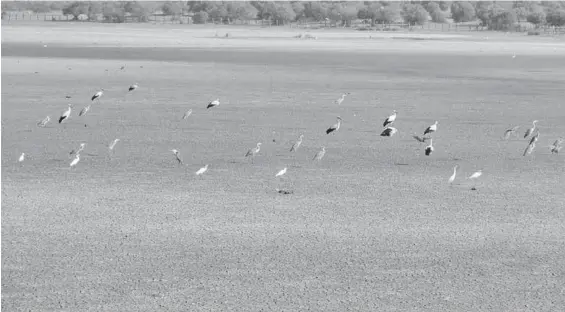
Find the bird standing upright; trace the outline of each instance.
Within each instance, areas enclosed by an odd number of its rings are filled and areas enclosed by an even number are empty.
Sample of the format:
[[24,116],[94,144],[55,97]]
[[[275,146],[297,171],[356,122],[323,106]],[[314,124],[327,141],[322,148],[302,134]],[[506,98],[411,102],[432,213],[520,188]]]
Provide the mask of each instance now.
[[302,133],[299,138],[293,145],[290,150],[290,152],[296,152],[296,151],[300,146],[303,140],[304,135]]
[[71,168],[78,164],[78,163],[80,160],[80,154],[77,153],[75,156],[75,157],[71,163],[70,162],[70,166]]
[[435,121],[435,123],[427,128],[424,132],[424,136],[425,135],[429,133],[431,134],[432,133],[436,131],[437,131],[437,129],[438,121]]
[[379,135],[381,136],[385,136],[392,137],[398,130],[395,128],[390,126],[383,130],[383,132]]
[[432,144],[433,140],[431,139],[430,138],[430,143],[425,149],[425,155],[427,156],[431,155],[431,154],[434,150],[434,148]]
[[102,89],[96,93],[92,96],[91,101],[94,101],[95,99],[99,99],[103,94],[104,89]]
[[169,150],[173,152],[179,164],[181,165],[183,164],[179,151],[175,149],[171,149],[173,150]]
[[390,124],[394,122],[396,119],[397,115],[397,111],[395,110],[394,110],[392,115],[391,115],[384,121],[383,126],[384,127],[385,127]]
[[330,127],[326,130],[326,134],[329,134],[335,131],[339,130],[339,129],[341,125],[342,118],[338,116],[337,119],[337,123],[336,123]]
[[324,148],[322,145],[322,149],[318,152],[316,154],[313,159],[314,160],[320,161],[324,156],[326,152],[325,146]]
[[334,101],[334,104],[340,105],[345,99],[346,96],[350,94],[348,91],[347,93],[343,93],[339,98]]
[[532,128],[527,129],[524,135],[524,138],[526,138],[532,134],[536,128],[536,124],[538,121],[539,120],[535,120],[531,123],[533,124]]
[[[470,176],[467,178],[474,181],[482,175],[482,169],[474,173]],[[476,187],[474,186],[473,185],[472,190],[476,190]]]
[[457,167],[458,169],[459,165],[455,165],[453,169],[453,173],[450,177],[448,181],[448,182],[450,185],[454,182],[456,175]]
[[62,122],[70,117],[72,104],[68,104],[68,106],[67,110],[64,111],[60,117],[58,122],[59,122],[60,125]]
[[263,143],[257,143],[256,147],[249,149],[245,156],[246,157],[252,156],[251,157],[251,161],[253,164],[254,158],[259,152],[262,144]]
[[220,103],[219,98],[215,100],[210,102],[209,103],[206,108],[208,109],[216,106],[220,105]]

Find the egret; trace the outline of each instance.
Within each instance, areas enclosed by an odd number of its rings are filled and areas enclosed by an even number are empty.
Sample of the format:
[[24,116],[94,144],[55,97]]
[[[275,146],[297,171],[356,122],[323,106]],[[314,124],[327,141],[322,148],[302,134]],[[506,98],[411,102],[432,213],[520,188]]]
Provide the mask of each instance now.
[[325,147],[321,147],[323,148],[317,153],[316,154],[313,159],[313,160],[317,160],[320,161],[324,156],[326,152],[326,151]]
[[434,150],[434,148],[432,144],[433,139],[430,139],[430,143],[425,149],[425,155],[427,156],[431,155],[431,154]]
[[527,130],[524,135],[524,138],[526,138],[532,134],[536,128],[536,124],[538,121],[539,120],[535,120],[531,123],[533,124],[532,128],[527,129]]
[[121,139],[117,138],[108,146],[110,147],[108,147],[111,152],[113,150],[115,146],[120,140]]
[[255,156],[259,153],[260,149],[260,147],[262,143],[257,143],[256,147],[249,149],[245,156],[246,157],[247,157],[251,156],[252,162],[253,164],[253,160]]
[[562,147],[561,144],[564,141],[562,140],[564,139],[560,138],[556,140],[551,147],[551,153],[553,153],[558,154]]
[[391,137],[396,133],[399,131],[395,128],[390,126],[385,129],[384,130],[380,135],[381,136],[387,136]]
[[85,107],[79,112],[79,116],[83,116],[84,115],[90,110],[91,106],[92,105],[89,105]]
[[38,128],[39,127],[45,127],[48,122],[50,121],[50,116],[47,116],[42,120],[37,123]]
[[75,156],[75,157],[71,163],[70,162],[70,166],[71,168],[75,166],[80,160],[80,154],[77,153]]
[[394,122],[396,119],[397,115],[397,111],[395,110],[394,110],[392,115],[391,115],[384,121],[383,126],[384,127],[385,127],[390,124]]
[[68,106],[67,110],[63,112],[59,119],[59,124],[63,123],[62,122],[70,117],[72,104],[68,104]]
[[91,99],[93,102],[95,99],[99,99],[103,94],[104,89],[101,89],[101,90],[94,94]]
[[284,168],[277,173],[275,177],[278,177],[284,175],[287,171],[287,167]]
[[19,162],[23,162],[25,158],[25,153],[22,153],[19,158],[18,161]]
[[516,126],[510,129],[507,129],[504,134],[504,139],[506,140],[511,136],[509,135],[515,134],[517,130],[520,126]]
[[454,182],[456,175],[457,167],[458,169],[459,165],[455,165],[453,169],[453,173],[450,177],[448,181],[448,182],[450,185]]
[[436,131],[437,131],[437,129],[438,121],[435,121],[435,123],[427,128],[424,132],[424,136],[425,135],[429,133],[431,134],[432,133]]
[[[482,175],[482,169],[474,173],[470,176],[467,178],[471,180],[476,180],[478,178]],[[473,185],[472,190],[476,190],[475,185],[474,187]]]
[[138,84],[136,83],[132,85],[131,85],[128,90],[128,92],[130,92],[138,88]]
[[209,165],[207,163],[205,166],[201,168],[194,174],[199,175],[200,175],[207,171]]
[[295,152],[300,146],[303,140],[304,135],[302,133],[299,138],[293,145],[290,150],[290,152]]
[[424,143],[428,140],[430,140],[430,138],[426,137],[421,137],[415,134],[413,134],[412,137],[418,141],[422,143]]
[[81,150],[82,152],[86,146],[86,143],[81,143],[78,149],[74,149],[68,154],[71,155],[76,154],[80,154]]
[[182,165],[183,164],[179,151],[175,149],[173,149],[169,151],[173,152],[178,162],[178,163]]
[[334,101],[334,104],[340,105],[345,99],[346,96],[350,94],[348,91],[347,93],[343,93],[339,98]]
[[192,109],[190,109],[186,112],[185,113],[182,118],[184,120],[188,118],[192,113]]
[[220,105],[220,103],[219,98],[215,100],[208,103],[210,104],[207,105],[207,109]]
[[338,116],[337,119],[337,123],[333,125],[329,128],[326,130],[326,134],[330,134],[332,132],[339,130],[339,129],[341,125],[342,118]]

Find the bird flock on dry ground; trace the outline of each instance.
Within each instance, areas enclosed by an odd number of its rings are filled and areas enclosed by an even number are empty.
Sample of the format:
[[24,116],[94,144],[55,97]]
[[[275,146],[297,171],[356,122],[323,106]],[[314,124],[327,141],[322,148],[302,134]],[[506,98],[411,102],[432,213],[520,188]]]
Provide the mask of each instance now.
[[[438,121],[436,121],[423,131],[423,135],[413,134],[412,137],[420,143],[430,142],[424,149],[425,156],[431,156],[434,151],[433,140],[432,136],[438,129]],[[531,154],[535,148],[540,135],[539,131],[536,126],[538,120],[533,120],[531,128],[528,128],[523,137],[525,139],[531,138],[524,152],[523,156]],[[397,116],[397,112],[395,109],[392,114],[383,121],[383,130],[380,136],[387,137],[392,137],[399,131],[394,126]],[[70,168],[74,167],[79,163],[81,153],[86,147],[86,143],[81,143],[77,149],[70,152],[70,155],[74,157],[70,164]],[[253,164],[254,158],[260,153],[262,143],[260,142],[254,147],[249,149],[244,157],[249,157]],[[68,104],[67,109],[59,116],[58,123],[60,124],[71,118],[71,113],[73,104]],[[326,135],[338,132],[340,128],[343,120],[338,116],[335,124],[326,129]],[[562,147],[563,139],[559,137],[550,147],[551,154],[558,154]],[[518,136],[519,125],[505,131],[502,139],[507,140],[513,135]],[[303,142],[304,136],[302,133],[290,148],[290,152],[297,152]],[[312,160],[317,161],[321,161],[327,151],[323,145],[320,150],[316,153]],[[170,149],[179,164],[183,165],[181,154],[177,149]],[[104,89],[101,89],[90,98],[93,103],[104,95]],[[350,93],[346,92],[334,101],[334,104],[341,105]],[[451,186],[455,180],[459,164],[453,168],[453,174],[449,177],[448,182]],[[50,116],[46,116],[45,118],[37,123],[37,127],[45,127],[51,120]],[[219,98],[208,103],[205,109],[210,109],[220,105]],[[210,166],[207,164],[195,172],[195,175],[199,176],[205,173]],[[475,180],[482,175],[482,168],[469,176],[468,179]],[[90,111],[92,103],[82,109],[77,116],[84,116]],[[120,139],[116,138],[107,146],[111,153]],[[140,87],[137,82],[128,87],[128,92],[132,92]],[[276,177],[280,177],[286,174],[288,168],[286,167],[277,172]],[[192,109],[188,109],[181,118],[186,119],[192,115]],[[18,160],[21,164],[25,159],[25,153],[22,153]],[[277,189],[279,193],[287,194],[291,192]],[[119,70],[124,70],[126,66],[122,66]],[[72,97],[67,95],[66,98],[69,99]]]

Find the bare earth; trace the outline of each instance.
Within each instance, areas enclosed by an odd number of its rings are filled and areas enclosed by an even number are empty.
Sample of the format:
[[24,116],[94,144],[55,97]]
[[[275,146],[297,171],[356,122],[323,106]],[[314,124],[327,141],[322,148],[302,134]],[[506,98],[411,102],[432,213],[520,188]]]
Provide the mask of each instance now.
[[[291,38],[307,31],[287,28],[235,28],[169,25],[40,24],[2,26],[2,309],[8,311],[559,311],[565,310],[565,173],[563,155],[551,155],[548,145],[565,134],[563,93],[565,82],[565,41],[558,39],[489,33],[445,34],[356,33],[337,30],[310,32],[317,40]],[[411,138],[436,120],[440,122],[434,138],[435,153],[424,157],[424,146]],[[527,141],[521,137],[534,118],[539,120],[540,139],[532,156],[521,157]],[[398,134],[391,138],[380,138],[382,122],[396,108]],[[77,167],[69,170],[69,152],[83,142],[88,144]],[[99,88],[105,88],[104,95],[83,118],[77,115]],[[259,141],[264,144],[253,165],[242,156]],[[74,104],[71,119],[59,126],[56,121],[69,102]],[[500,140],[505,129],[520,124],[519,138]],[[324,134],[338,115],[345,120],[336,134]],[[452,188],[446,184],[455,163],[462,167]],[[296,155],[288,150],[301,133],[306,136]],[[484,173],[475,185],[465,178],[481,167]],[[176,148],[183,154],[185,166],[178,166],[170,150]],[[328,151],[320,163],[310,160],[323,145]],[[45,128],[36,128],[36,122],[49,115],[53,121]],[[343,92],[352,92],[341,106],[332,103]],[[207,163],[211,168],[200,178],[193,173]],[[208,110],[205,104],[218,97],[222,105]],[[106,146],[116,138],[122,139],[111,154]],[[279,195],[275,188],[293,189],[294,195]],[[281,180],[273,177],[283,166],[289,170]],[[137,81],[140,88],[128,94],[127,87]],[[180,119],[189,108],[194,112],[187,120]],[[27,155],[22,165],[16,161],[22,151]]]

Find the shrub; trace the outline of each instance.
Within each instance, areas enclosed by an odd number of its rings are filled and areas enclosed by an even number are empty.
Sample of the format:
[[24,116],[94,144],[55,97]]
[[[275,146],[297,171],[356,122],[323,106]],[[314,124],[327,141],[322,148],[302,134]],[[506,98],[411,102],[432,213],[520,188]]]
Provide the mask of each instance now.
[[547,13],[546,20],[549,25],[554,26],[561,26],[565,25],[565,10],[561,9],[556,9],[558,10],[552,10]]
[[208,20],[208,13],[204,11],[201,11],[194,14],[193,20],[195,24],[205,24]]
[[429,14],[421,5],[417,4],[408,4],[403,7],[402,12],[402,16],[404,21],[412,25],[422,25],[428,20]]
[[527,21],[531,23],[536,25],[543,24],[546,20],[546,16],[545,12],[541,11],[536,11],[538,12],[532,12],[527,15]]
[[471,21],[475,19],[475,8],[468,2],[453,2],[451,6],[451,11],[453,20],[458,23],[461,22],[466,22]]

